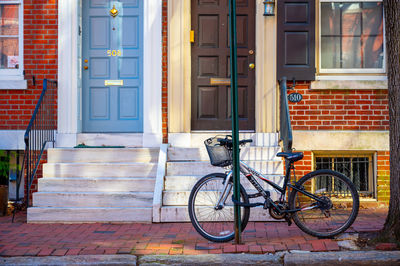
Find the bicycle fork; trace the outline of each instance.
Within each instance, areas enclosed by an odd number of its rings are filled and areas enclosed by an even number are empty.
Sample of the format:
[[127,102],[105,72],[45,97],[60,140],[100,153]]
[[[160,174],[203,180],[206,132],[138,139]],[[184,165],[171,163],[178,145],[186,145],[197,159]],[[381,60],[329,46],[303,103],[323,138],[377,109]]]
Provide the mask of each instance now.
[[220,210],[223,209],[225,202],[232,188],[232,185],[234,185],[230,182],[229,181],[232,175],[232,170],[230,173],[226,175],[223,185],[224,185],[223,190],[217,203],[214,207],[216,210]]

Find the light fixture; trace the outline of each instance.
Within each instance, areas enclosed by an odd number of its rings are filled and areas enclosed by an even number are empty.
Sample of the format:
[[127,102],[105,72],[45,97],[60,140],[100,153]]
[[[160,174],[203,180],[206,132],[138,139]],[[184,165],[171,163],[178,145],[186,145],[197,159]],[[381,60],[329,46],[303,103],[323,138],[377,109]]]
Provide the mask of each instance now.
[[262,15],[267,16],[274,16],[275,14],[274,15],[275,1],[273,0],[268,0],[263,2],[264,4],[264,14]]

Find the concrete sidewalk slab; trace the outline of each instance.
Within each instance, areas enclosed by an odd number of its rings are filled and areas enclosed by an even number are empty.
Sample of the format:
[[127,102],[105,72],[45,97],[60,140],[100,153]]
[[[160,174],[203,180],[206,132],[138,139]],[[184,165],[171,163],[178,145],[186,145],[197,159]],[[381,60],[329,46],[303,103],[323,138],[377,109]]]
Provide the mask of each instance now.
[[58,266],[71,265],[84,265],[88,266],[103,265],[138,265],[142,266],[159,265],[201,265],[236,265],[280,265],[284,266],[301,265],[311,266],[314,265],[322,265],[326,266],[337,265],[369,265],[367,266],[382,265],[388,266],[395,265],[400,265],[400,251],[357,251],[335,252],[294,252],[283,252],[272,254],[219,254],[197,255],[149,255],[137,257],[132,255],[91,255],[69,256],[28,257],[18,257],[0,258],[0,265],[30,266],[41,265],[53,265]]
[[282,265],[281,256],[277,255],[267,254],[260,255],[248,254],[210,254],[208,255],[181,255],[173,256],[155,255],[143,256],[138,258],[138,265],[144,265],[148,266],[153,265],[185,265],[189,266],[194,265],[204,266],[213,265],[236,265],[234,266],[243,265],[269,265],[273,266],[278,265]]
[[30,266],[42,265],[63,266],[67,266],[82,265],[89,266],[108,265],[112,266],[117,265],[137,265],[137,257],[132,255],[81,255],[79,256],[59,256],[37,257],[18,257],[0,258],[0,265]]
[[330,266],[333,265],[358,265],[379,266],[383,265],[387,266],[394,265],[400,265],[400,251],[380,252],[382,251],[350,251],[346,252],[323,252],[295,253],[289,253],[284,256],[284,266],[301,265],[307,266],[318,265]]

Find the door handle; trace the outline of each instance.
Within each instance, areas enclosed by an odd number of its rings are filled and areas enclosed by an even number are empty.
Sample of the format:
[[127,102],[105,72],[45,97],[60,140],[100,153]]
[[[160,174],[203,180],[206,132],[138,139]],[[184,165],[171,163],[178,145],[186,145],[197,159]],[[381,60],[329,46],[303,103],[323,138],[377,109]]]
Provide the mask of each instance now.
[[249,69],[251,69],[251,70],[255,68],[255,64],[254,63],[250,63],[249,65]]

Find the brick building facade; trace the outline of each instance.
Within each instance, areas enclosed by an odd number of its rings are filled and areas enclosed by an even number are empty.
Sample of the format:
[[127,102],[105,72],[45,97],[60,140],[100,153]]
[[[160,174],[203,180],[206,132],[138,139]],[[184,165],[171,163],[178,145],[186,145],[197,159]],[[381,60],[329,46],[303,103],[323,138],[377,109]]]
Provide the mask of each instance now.
[[[317,164],[331,160],[331,167],[335,169],[338,157],[343,165],[347,164],[354,175],[369,175],[360,179],[367,199],[386,203],[389,199],[388,105],[384,65],[374,73],[325,73],[316,58],[316,79],[311,81],[298,80],[294,91],[303,95],[303,101],[289,104],[292,125],[294,132],[294,147],[305,152],[305,158],[296,164],[297,174],[301,175],[317,168]],[[72,147],[80,143],[85,131],[84,85],[85,45],[88,37],[83,18],[84,9],[107,5],[107,10],[113,7],[106,1],[94,1],[91,7],[82,6],[82,1],[50,0],[21,0],[18,5],[23,8],[23,19],[19,19],[19,23],[23,23],[23,34],[19,35],[23,45],[23,64],[20,68],[25,74],[8,81],[7,75],[0,76],[0,133],[3,140],[0,146],[1,150],[24,150],[22,134],[28,123],[41,92],[43,79],[58,80],[59,86],[57,147]],[[201,19],[206,15],[215,15],[212,8],[206,11],[194,6],[195,1],[167,0],[158,1],[152,0],[139,5],[140,28],[138,32],[142,31],[141,64],[143,68],[139,78],[142,89],[142,129],[125,133],[141,133],[140,145],[158,147],[162,142],[174,145],[179,141],[189,141],[198,134],[221,133],[213,127],[194,130],[192,113],[212,104],[215,97],[209,97],[211,84],[201,86],[206,96],[205,104],[193,107],[197,100],[193,98],[195,78],[203,74],[209,78],[227,78],[215,74],[213,70],[223,71],[212,65],[219,52],[214,52],[207,66],[194,73],[196,41],[203,41],[208,48],[213,45],[213,34],[203,36],[194,28],[196,16]],[[248,47],[248,56],[242,63],[243,75],[253,72],[254,101],[246,112],[254,112],[253,127],[244,131],[255,139],[256,145],[264,145],[264,140],[279,133],[279,88],[277,80],[277,63],[280,59],[277,50],[280,44],[277,38],[279,11],[274,18],[263,16],[263,1],[256,0],[251,10],[243,9],[254,22],[254,47]],[[318,15],[313,26],[317,31],[315,39],[320,42],[327,36],[322,32]],[[323,12],[325,0],[314,2],[317,14]],[[211,108],[201,115],[210,120],[214,119]],[[341,20],[357,19],[354,12]],[[212,31],[215,22],[209,19],[206,23]],[[318,46],[312,51],[317,57],[321,57]],[[252,63],[256,65],[252,71],[246,68]],[[98,134],[111,133],[97,129]],[[357,167],[364,167],[364,170],[353,170]],[[88,64],[89,72],[95,67]],[[1,1],[0,5],[6,5],[8,1]],[[212,5],[214,1],[208,1],[206,5]],[[36,86],[31,82],[34,75]],[[237,1],[241,5],[248,1]],[[9,83],[12,88],[5,88]],[[243,99],[249,94],[244,93]]]

